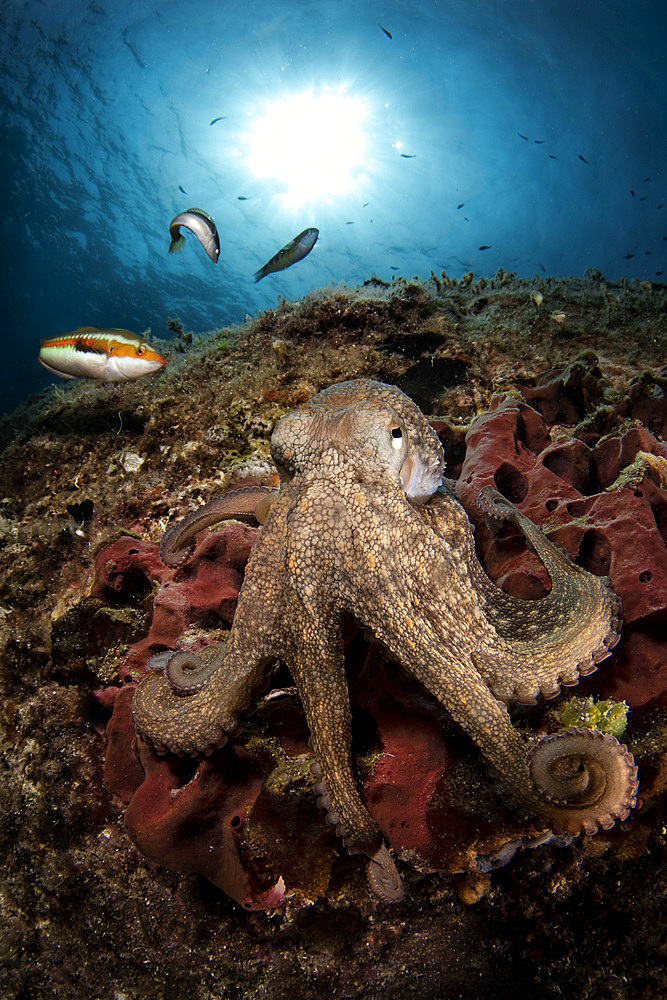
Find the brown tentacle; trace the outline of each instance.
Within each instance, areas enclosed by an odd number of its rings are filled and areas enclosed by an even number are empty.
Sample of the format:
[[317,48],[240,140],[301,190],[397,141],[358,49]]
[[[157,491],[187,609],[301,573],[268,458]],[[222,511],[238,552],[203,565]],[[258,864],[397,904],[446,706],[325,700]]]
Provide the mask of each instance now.
[[[198,532],[220,521],[232,519],[243,521],[250,524],[261,523],[260,517],[265,518],[268,511],[267,500],[272,495],[271,504],[277,499],[278,491],[266,486],[248,486],[226,492],[208,502],[179,521],[169,526],[163,535],[160,543],[159,556],[164,564],[171,567],[177,567],[185,563],[191,556],[195,548],[195,539]],[[259,504],[259,516],[255,512]]]
[[[264,684],[274,659],[230,658],[229,643],[213,643],[194,654],[184,654],[201,664],[201,668],[207,675],[193,693],[181,690],[159,671],[165,669],[173,653],[159,654],[148,661],[152,668],[135,690],[133,700],[133,719],[138,732],[161,753],[209,754],[226,743],[228,736],[239,732],[239,718],[253,703]],[[189,677],[185,672],[186,686]]]
[[401,879],[395,864],[386,846],[383,844],[370,859],[367,868],[367,876],[370,889],[381,901],[388,904],[400,902],[405,898],[405,893]]
[[545,804],[543,815],[554,832],[576,835],[582,832],[592,836],[599,828],[610,829],[617,819],[623,820],[636,805],[638,783],[637,776],[638,770],[632,754],[613,737],[597,730],[572,727],[543,739],[531,748],[528,755],[530,777],[536,790]]
[[[475,585],[493,612],[492,624],[501,639],[509,644],[504,652],[498,646],[474,652],[475,662],[497,696],[503,700],[534,704],[539,694],[551,699],[559,693],[561,685],[571,686],[577,683],[579,678],[593,672],[617,644],[621,625],[621,601],[611,589],[609,578],[595,576],[573,562],[569,555],[552,542],[543,531],[497,491],[486,486],[478,495],[479,506],[492,517],[512,520],[542,561],[552,581],[552,588],[547,596],[535,601],[520,600],[505,594],[489,581],[481,569],[475,574]],[[498,668],[501,658],[506,666],[499,672]]]

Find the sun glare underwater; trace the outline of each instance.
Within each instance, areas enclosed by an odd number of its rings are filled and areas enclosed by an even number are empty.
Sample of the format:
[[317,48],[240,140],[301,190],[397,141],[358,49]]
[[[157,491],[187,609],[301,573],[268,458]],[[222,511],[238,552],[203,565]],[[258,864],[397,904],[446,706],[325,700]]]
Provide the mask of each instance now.
[[345,88],[325,86],[322,93],[306,91],[269,104],[262,115],[254,121],[250,133],[242,138],[249,151],[246,161],[254,176],[283,185],[285,190],[278,197],[284,197],[286,204],[296,210],[323,200],[328,202],[364,183],[363,171],[367,145],[364,122],[368,110],[363,101],[349,96]]
[[[665,18],[657,3],[542,0],[366,3],[171,2],[7,0],[0,30],[4,191],[3,316],[7,362],[3,368],[2,398],[5,411],[54,380],[35,363],[40,340],[85,326],[167,334],[167,317],[177,317],[192,331],[215,329],[322,286],[441,273],[493,275],[500,267],[520,274],[579,275],[598,267],[607,278],[663,280],[666,240]],[[219,259],[213,264],[190,231],[179,254],[168,254],[170,219],[196,206],[213,219],[221,242]],[[308,227],[320,230],[313,252],[254,283],[253,274]]]

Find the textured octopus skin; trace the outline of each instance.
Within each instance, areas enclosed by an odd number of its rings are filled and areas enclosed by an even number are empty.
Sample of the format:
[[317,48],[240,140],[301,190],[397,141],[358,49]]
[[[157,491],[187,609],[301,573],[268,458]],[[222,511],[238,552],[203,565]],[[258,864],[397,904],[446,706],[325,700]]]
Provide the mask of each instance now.
[[593,833],[625,818],[636,803],[637,771],[632,755],[613,738],[588,730],[565,730],[529,748],[510,722],[508,702],[535,703],[539,695],[551,697],[597,667],[618,640],[620,603],[605,580],[578,567],[503,496],[487,488],[479,499],[489,516],[513,519],[546,566],[553,582],[549,595],[537,601],[515,600],[492,583],[476,557],[471,523],[453,492],[443,484],[444,457],[440,440],[416,405],[395,386],[360,379],[333,385],[279,421],[271,438],[272,456],[280,474],[280,491],[254,486],[222,495],[167,530],[160,556],[172,566],[188,559],[197,530],[228,517],[267,519],[251,552],[228,643],[206,647],[201,664],[194,654],[170,663],[170,655],[161,653],[134,695],[135,728],[161,752],[200,754],[223,745],[259,692],[276,657],[288,664],[304,706],[316,760],[319,801],[349,850],[367,855],[370,889],[385,902],[403,898],[402,884],[396,866],[357,790],[351,756],[351,717],[341,634],[341,617],[349,612],[435,697],[480,749],[508,804],[558,833]]

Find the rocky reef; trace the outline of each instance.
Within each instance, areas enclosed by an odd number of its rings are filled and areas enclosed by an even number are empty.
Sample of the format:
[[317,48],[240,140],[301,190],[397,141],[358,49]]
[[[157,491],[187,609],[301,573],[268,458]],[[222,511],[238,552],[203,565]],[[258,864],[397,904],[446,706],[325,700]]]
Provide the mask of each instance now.
[[[3,493],[0,512],[0,638],[2,682],[2,910],[6,929],[0,953],[0,985],[6,998],[106,996],[142,998],[327,996],[396,998],[558,996],[563,975],[583,998],[656,996],[667,942],[658,915],[664,882],[664,797],[667,772],[667,657],[664,628],[667,599],[667,322],[665,285],[606,281],[597,271],[582,279],[522,279],[501,271],[491,280],[432,275],[427,283],[371,279],[360,289],[326,289],[298,303],[283,302],[240,328],[193,335],[171,320],[173,339],[158,346],[171,360],[161,376],[118,387],[80,383],[37,397],[1,426]],[[448,473],[471,513],[480,488],[492,484],[590,572],[609,577],[623,604],[622,642],[596,672],[552,702],[513,711],[528,739],[566,725],[619,726],[640,767],[640,801],[631,818],[594,838],[546,838],[505,810],[471,746],[433,702],[351,624],[347,641],[355,759],[364,800],[401,862],[409,898],[392,909],[370,900],[362,874],[317,810],[305,719],[289,673],[281,666],[238,737],[206,759],[162,757],[135,741],[130,709],[133,689],[152,653],[226,637],[256,529],[235,522],[201,535],[192,561],[172,570],[158,560],[158,541],[167,523],[240,482],[275,484],[267,443],[276,419],[333,381],[362,376],[397,383],[430,416],[444,446]],[[479,509],[475,544],[490,576],[516,597],[539,598],[550,588],[549,576],[512,527],[489,524]]]

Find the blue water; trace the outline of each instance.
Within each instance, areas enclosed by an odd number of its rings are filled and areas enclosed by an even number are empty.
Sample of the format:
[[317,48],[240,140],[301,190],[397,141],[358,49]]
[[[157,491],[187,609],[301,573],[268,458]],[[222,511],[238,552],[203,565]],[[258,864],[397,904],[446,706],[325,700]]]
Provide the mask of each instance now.
[[[608,277],[662,278],[667,244],[667,181],[666,22],[662,0],[391,0],[350,3],[346,0],[3,0],[0,26],[2,159],[2,333],[5,362],[0,369],[0,404],[5,411],[54,381],[36,362],[40,338],[84,325],[118,326],[165,337],[167,316],[177,316],[195,332],[234,323],[277,302],[329,284],[435,273],[492,275],[500,266],[521,274],[579,275],[596,266]],[[177,211],[201,206],[215,218],[221,238],[220,260],[214,265],[189,233],[182,254],[167,255],[169,222]],[[320,240],[306,260],[255,285],[252,274],[284,244],[309,225],[320,228]],[[281,103],[309,93],[318,110],[292,133],[282,120]],[[280,127],[264,151],[265,173],[257,173],[253,133],[265,115]],[[321,166],[308,171],[309,159],[335,98],[340,102]],[[337,131],[362,108],[356,144],[346,151]],[[348,156],[330,177],[327,172],[339,154]]]

